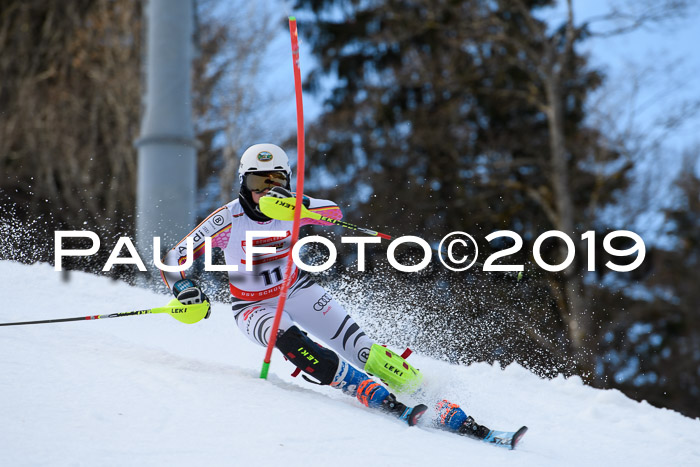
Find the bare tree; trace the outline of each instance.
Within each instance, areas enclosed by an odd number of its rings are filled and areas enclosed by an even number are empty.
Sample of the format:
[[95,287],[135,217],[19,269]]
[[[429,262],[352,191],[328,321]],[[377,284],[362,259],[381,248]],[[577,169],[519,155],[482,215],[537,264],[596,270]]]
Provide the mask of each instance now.
[[[278,73],[282,64],[266,62],[270,44],[284,31],[278,22],[279,16],[271,14],[270,7],[264,3],[239,1],[223,5],[215,0],[202,1],[200,12],[200,29],[201,43],[210,45],[203,47],[201,56],[195,65],[195,80],[201,83],[201,90],[196,98],[199,118],[197,123],[198,133],[210,142],[202,153],[200,169],[202,176],[199,184],[204,185],[206,177],[214,176],[219,191],[215,201],[220,205],[230,201],[233,187],[237,181],[238,158],[244,148],[260,140],[269,129],[271,122],[280,122],[276,117],[278,92],[264,88],[265,74]],[[210,58],[215,53],[216,59]]]
[[[566,18],[561,26],[550,32],[547,24],[535,18],[532,11],[523,0],[506,0],[501,9],[515,13],[520,21],[516,27],[520,29],[520,34],[507,33],[515,28],[504,16],[488,15],[481,24],[483,37],[487,40],[521,51],[521,55],[510,56],[511,64],[527,74],[535,85],[529,89],[503,90],[515,98],[524,100],[539,109],[546,118],[548,128],[549,158],[546,162],[547,187],[523,187],[527,195],[540,206],[554,228],[576,238],[579,226],[593,225],[598,211],[594,206],[599,192],[590,192],[587,212],[577,212],[572,178],[572,164],[576,162],[575,149],[567,138],[566,105],[567,93],[565,83],[576,75],[577,59],[574,50],[576,44],[591,34],[607,37],[628,32],[646,25],[677,17],[687,6],[686,2],[669,0],[665,2],[636,2],[634,6],[626,8],[612,7],[608,14],[577,25],[574,19],[573,0],[566,0]],[[550,280],[550,287],[559,304],[561,318],[566,325],[572,352],[585,376],[593,376],[596,352],[594,348],[598,332],[594,324],[594,311],[580,268],[568,268],[559,282]],[[604,188],[609,180],[619,179],[632,166],[629,160],[615,171],[597,172],[598,182],[595,187]],[[594,158],[594,165],[609,162],[610,156],[619,154],[617,147],[604,145],[598,148],[607,153]],[[579,242],[577,258],[586,257],[586,242]],[[566,244],[558,247],[559,262],[563,261],[567,254]],[[597,32],[591,32],[593,25],[603,22],[608,26]]]
[[[55,228],[100,229],[108,237],[132,233],[136,180],[136,151],[132,143],[138,137],[141,111],[142,4],[128,0],[73,0],[62,2],[8,0],[0,3],[0,146],[0,218],[28,221],[43,216],[50,225],[42,232],[34,232],[36,247],[44,252],[43,260],[51,260],[50,243]],[[233,177],[231,168],[242,144],[261,133],[258,126],[266,116],[263,110],[271,110],[256,79],[260,74],[266,44],[274,34],[270,16],[253,2],[223,2],[219,0],[201,0],[196,2],[199,17],[196,41],[200,49],[193,68],[193,109],[196,125],[196,137],[202,144],[198,157],[198,187],[205,188],[218,183],[221,174],[222,199],[229,196]],[[222,156],[222,148],[231,148]]]
[[0,19],[0,74],[4,75],[0,96],[4,111],[0,117],[0,164],[3,174],[2,186],[8,193],[14,189],[32,200],[26,210],[33,217],[45,211],[48,204],[58,222],[75,225],[86,223],[100,226],[122,223],[132,209],[136,167],[131,142],[138,131],[140,38],[137,33],[141,20],[139,6],[127,1],[54,3],[10,1],[3,3]]

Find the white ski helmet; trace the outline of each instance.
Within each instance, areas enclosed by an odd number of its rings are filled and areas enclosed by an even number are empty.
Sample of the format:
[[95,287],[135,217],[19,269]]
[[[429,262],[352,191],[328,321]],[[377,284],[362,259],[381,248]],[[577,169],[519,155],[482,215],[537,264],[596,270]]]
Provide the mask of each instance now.
[[283,149],[276,145],[270,143],[254,144],[246,149],[241,158],[238,172],[239,180],[242,186],[245,174],[252,172],[282,171],[287,174],[287,180],[291,181],[292,170],[289,164],[289,158]]

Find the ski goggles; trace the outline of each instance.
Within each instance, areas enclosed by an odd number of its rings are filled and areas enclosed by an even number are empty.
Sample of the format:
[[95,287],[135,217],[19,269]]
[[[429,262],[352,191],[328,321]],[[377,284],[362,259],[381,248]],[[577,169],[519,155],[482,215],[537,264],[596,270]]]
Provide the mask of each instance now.
[[245,186],[252,192],[261,193],[276,186],[280,186],[285,187],[287,184],[287,175],[283,172],[252,172],[245,175],[244,180]]

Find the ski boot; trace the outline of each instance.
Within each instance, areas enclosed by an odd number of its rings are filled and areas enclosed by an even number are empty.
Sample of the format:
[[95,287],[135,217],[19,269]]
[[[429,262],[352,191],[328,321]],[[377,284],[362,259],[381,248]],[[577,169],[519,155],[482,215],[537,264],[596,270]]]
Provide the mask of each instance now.
[[397,401],[396,397],[380,384],[368,377],[368,375],[356,369],[347,363],[341,360],[336,374],[330,385],[341,390],[352,397],[356,397],[364,405],[371,408],[377,408],[384,412],[395,416],[401,420],[406,421],[409,426],[415,425],[423,414],[427,410],[427,406],[420,404],[414,407],[409,407]]
[[419,404],[413,407],[409,407],[397,400],[396,397],[380,384],[369,378],[368,378],[358,385],[357,397],[363,405],[373,408],[377,408],[404,421],[410,426],[416,425],[427,409],[427,405]]
[[451,403],[445,399],[436,404],[437,417],[435,421],[439,428],[454,432],[461,435],[466,436],[491,444],[507,447],[513,450],[527,430],[525,425],[515,432],[508,432],[492,430],[475,422],[473,417],[469,416],[456,404]]
[[439,426],[437,427],[482,440],[487,437],[490,431],[487,427],[477,424],[473,418],[469,416],[456,404],[451,403],[446,400],[441,400],[436,405],[437,418],[435,423]]

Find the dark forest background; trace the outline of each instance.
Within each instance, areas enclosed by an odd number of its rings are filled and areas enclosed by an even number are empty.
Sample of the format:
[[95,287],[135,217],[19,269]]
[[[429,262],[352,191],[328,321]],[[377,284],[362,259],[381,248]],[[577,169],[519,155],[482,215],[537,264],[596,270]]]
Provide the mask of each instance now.
[[[692,2],[639,2],[634,14],[614,9],[605,20],[620,25],[600,33],[591,24],[574,22],[571,1],[563,3],[569,13],[559,25],[544,22],[542,12],[555,2],[518,0],[476,1],[388,0],[367,2],[299,0],[300,31],[318,63],[306,83],[306,93],[322,92],[324,80],[333,83],[318,120],[307,123],[307,178],[314,195],[339,201],[349,221],[395,235],[413,234],[435,243],[452,230],[468,231],[480,241],[481,261],[490,253],[512,245],[506,241],[488,243],[484,237],[495,230],[515,230],[525,243],[507,262],[527,265],[521,282],[503,273],[451,273],[435,261],[421,274],[403,274],[386,267],[385,245],[369,249],[368,271],[357,273],[351,260],[318,279],[329,284],[361,282],[368,293],[360,302],[375,308],[401,306],[417,325],[441,331],[420,333],[411,344],[423,352],[454,361],[517,362],[544,377],[578,374],[595,387],[620,389],[629,396],[700,417],[700,294],[695,273],[700,265],[700,181],[696,171],[698,147],[688,147],[671,195],[658,189],[663,169],[648,162],[662,159],[659,144],[638,131],[617,132],[600,117],[606,74],[591,65],[581,46],[597,34],[616,35],[649,24],[662,25],[683,16]],[[133,236],[136,176],[136,149],[141,114],[143,30],[142,4],[126,0],[56,2],[4,0],[0,3],[0,258],[26,262],[51,261],[54,229],[98,230],[107,250],[122,235]],[[195,123],[201,147],[198,156],[201,215],[228,200],[234,185],[237,155],[260,136],[265,111],[274,107],[254,80],[267,65],[260,62],[267,36],[287,26],[285,20],[254,28],[234,28],[217,1],[198,1],[197,56],[193,71]],[[647,255],[641,267],[626,274],[605,267],[606,261],[625,262],[603,251],[603,236],[614,230],[635,227],[644,214],[663,219],[663,239],[645,237]],[[549,229],[568,233],[576,247],[574,264],[560,273],[546,273],[532,264],[534,239]],[[667,135],[696,113],[698,103],[690,102],[667,115],[662,125]],[[562,241],[546,241],[542,252],[549,263],[560,263],[567,254]],[[596,231],[595,271],[588,271],[588,243],[580,239],[585,231]],[[69,260],[71,268],[98,272],[106,259]],[[129,268],[115,268],[114,275],[133,281]],[[210,293],[225,301],[225,286]],[[659,203],[658,196],[672,196],[671,203]],[[286,147],[295,147],[290,127]],[[406,262],[415,252],[401,249]],[[614,247],[624,249],[631,245],[619,240]]]

